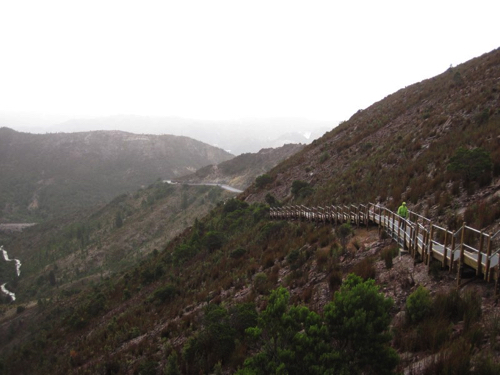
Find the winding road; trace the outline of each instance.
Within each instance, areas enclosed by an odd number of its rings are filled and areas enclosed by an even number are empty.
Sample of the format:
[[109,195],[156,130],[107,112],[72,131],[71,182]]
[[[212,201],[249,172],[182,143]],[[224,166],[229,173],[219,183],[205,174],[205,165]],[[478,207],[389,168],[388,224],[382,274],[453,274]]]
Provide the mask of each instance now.
[[180,185],[201,186],[217,186],[225,190],[235,193],[241,193],[244,191],[235,188],[228,185],[216,183],[209,182],[203,183],[189,183],[181,182],[183,183],[174,182],[170,180],[165,180],[162,182],[167,183],[173,185]]

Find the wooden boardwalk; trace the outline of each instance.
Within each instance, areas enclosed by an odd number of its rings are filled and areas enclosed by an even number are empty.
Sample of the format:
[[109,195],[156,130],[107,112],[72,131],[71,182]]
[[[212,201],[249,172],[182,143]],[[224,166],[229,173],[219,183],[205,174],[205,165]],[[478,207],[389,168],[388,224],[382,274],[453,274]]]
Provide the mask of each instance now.
[[278,220],[295,220],[308,221],[336,225],[349,222],[353,225],[378,225],[379,231],[383,230],[398,243],[401,248],[407,249],[414,258],[420,257],[429,267],[433,258],[441,263],[443,267],[448,267],[449,272],[457,271],[457,283],[460,287],[462,270],[466,266],[473,268],[478,276],[482,275],[486,281],[495,280],[495,290],[497,292],[500,272],[500,245],[500,231],[494,234],[490,234],[468,226],[464,222],[461,228],[453,232],[410,210],[407,220],[386,208],[376,204],[370,204],[317,207],[289,206],[270,209],[270,218]]

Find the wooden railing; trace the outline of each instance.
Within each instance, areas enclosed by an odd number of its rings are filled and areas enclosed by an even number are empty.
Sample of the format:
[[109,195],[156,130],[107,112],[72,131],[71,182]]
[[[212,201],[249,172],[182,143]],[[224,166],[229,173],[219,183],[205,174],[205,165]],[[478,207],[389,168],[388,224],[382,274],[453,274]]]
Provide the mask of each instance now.
[[354,225],[378,225],[379,231],[383,230],[402,247],[406,248],[413,257],[420,256],[426,265],[430,266],[432,259],[440,261],[443,267],[448,267],[450,272],[457,271],[457,285],[461,285],[461,271],[465,265],[476,269],[476,275],[483,275],[484,279],[488,281],[495,280],[495,293],[498,289],[500,270],[500,230],[492,235],[480,230],[467,226],[465,222],[458,230],[452,231],[437,224],[413,211],[409,211],[408,219],[403,218],[392,211],[377,204],[370,203],[357,205],[334,205],[321,207],[287,206],[270,209],[270,218],[278,220],[298,220],[337,225],[348,222]]

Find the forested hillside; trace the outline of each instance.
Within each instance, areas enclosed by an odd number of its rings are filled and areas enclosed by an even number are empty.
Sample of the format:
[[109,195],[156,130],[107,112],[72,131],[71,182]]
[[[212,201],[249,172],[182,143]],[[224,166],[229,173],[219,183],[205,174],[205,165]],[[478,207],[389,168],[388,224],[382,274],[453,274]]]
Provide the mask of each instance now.
[[218,163],[230,159],[232,155],[222,150],[186,137],[163,135],[139,135],[116,131],[101,131],[77,133],[36,134],[20,133],[7,128],[0,128],[0,221],[38,221],[59,216],[100,203],[109,201],[114,197],[122,193],[134,191],[143,186],[149,185],[158,179],[170,179],[193,172],[206,165]]

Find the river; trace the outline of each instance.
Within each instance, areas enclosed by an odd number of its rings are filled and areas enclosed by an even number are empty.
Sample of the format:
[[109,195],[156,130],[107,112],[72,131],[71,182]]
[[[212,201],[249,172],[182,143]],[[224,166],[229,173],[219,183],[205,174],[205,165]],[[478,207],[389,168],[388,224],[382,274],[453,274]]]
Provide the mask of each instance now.
[[[1,247],[0,245],[0,249],[3,253],[3,254],[5,261],[10,262],[14,261],[16,264],[16,271],[18,278],[20,275],[21,262],[17,259],[10,259],[7,252],[2,245]],[[7,283],[5,283],[0,286],[1,291],[8,295],[12,298],[12,302],[13,301],[17,300],[15,294],[11,292],[5,287]]]

